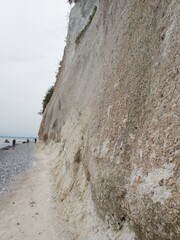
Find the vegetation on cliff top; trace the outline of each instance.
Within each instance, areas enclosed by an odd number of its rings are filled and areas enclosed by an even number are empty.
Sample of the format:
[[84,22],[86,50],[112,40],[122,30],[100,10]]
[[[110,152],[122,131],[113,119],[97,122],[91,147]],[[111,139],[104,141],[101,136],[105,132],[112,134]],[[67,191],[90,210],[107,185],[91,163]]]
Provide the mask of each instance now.
[[40,115],[43,114],[46,108],[46,107],[50,100],[52,96],[54,90],[54,86],[51,86],[47,91],[42,102],[42,109],[43,107],[42,111],[39,112]]
[[77,0],[68,0],[69,4],[72,4],[74,2],[75,3],[79,1]]
[[56,73],[56,77],[55,75],[56,80],[54,84],[55,85],[53,85],[50,87],[48,89],[46,93],[42,102],[42,106],[43,110],[41,110],[38,114],[42,115],[44,113],[45,109],[51,98],[54,91],[54,88],[56,83],[58,79],[59,73],[60,75],[62,61],[60,61],[59,64],[58,69]]

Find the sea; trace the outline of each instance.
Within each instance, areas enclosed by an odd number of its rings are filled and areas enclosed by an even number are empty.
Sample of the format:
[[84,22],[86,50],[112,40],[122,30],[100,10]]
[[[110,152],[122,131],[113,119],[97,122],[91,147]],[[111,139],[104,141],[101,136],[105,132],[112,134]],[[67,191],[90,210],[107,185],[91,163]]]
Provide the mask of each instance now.
[[[30,142],[34,142],[35,137],[20,137],[10,136],[12,137],[8,136],[0,136],[0,149],[1,149],[8,146],[12,146],[12,142],[14,138],[16,140],[16,144],[19,144],[27,141],[28,138]],[[10,143],[5,143],[6,140],[10,141],[8,142]]]

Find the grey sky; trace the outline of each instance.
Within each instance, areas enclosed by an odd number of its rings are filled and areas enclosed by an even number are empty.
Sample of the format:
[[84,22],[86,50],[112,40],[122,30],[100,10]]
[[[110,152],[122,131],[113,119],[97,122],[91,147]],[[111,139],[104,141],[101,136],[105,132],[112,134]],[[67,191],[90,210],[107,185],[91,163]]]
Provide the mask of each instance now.
[[17,136],[37,136],[38,131],[41,118],[37,113],[41,110],[41,106],[42,100],[47,90],[55,81],[55,75],[58,68],[59,61],[61,60],[64,48],[68,21],[67,16],[70,11],[70,8],[66,0],[0,0],[0,135]]

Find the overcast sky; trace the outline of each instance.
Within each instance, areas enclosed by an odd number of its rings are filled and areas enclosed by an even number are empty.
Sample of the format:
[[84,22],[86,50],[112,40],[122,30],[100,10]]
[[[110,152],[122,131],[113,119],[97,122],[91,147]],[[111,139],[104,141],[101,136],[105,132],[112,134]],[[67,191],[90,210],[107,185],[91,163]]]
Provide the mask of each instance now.
[[55,77],[58,67],[59,62],[62,58],[66,35],[68,22],[67,18],[70,8],[66,0],[0,0],[0,135],[11,136],[23,136],[28,137],[37,135],[40,123],[42,117],[37,114],[42,108],[42,100],[47,90],[55,81]]

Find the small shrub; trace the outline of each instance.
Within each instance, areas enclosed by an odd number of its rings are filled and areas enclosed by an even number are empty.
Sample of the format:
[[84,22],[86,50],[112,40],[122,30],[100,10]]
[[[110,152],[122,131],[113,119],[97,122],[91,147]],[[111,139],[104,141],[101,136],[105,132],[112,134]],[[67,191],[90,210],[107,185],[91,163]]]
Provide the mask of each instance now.
[[44,113],[45,109],[51,98],[54,91],[54,87],[55,85],[58,80],[59,75],[61,71],[61,67],[62,61],[59,62],[58,70],[57,70],[55,78],[56,80],[53,86],[50,87],[47,91],[42,102],[42,109],[44,109],[37,113],[40,115],[42,115]]
[[77,0],[68,0],[69,4],[72,4],[74,2],[75,3],[79,1]]
[[54,90],[54,86],[51,86],[46,93],[46,94],[44,98],[42,103],[43,107],[43,109],[41,113],[44,113],[45,109],[51,98]]

